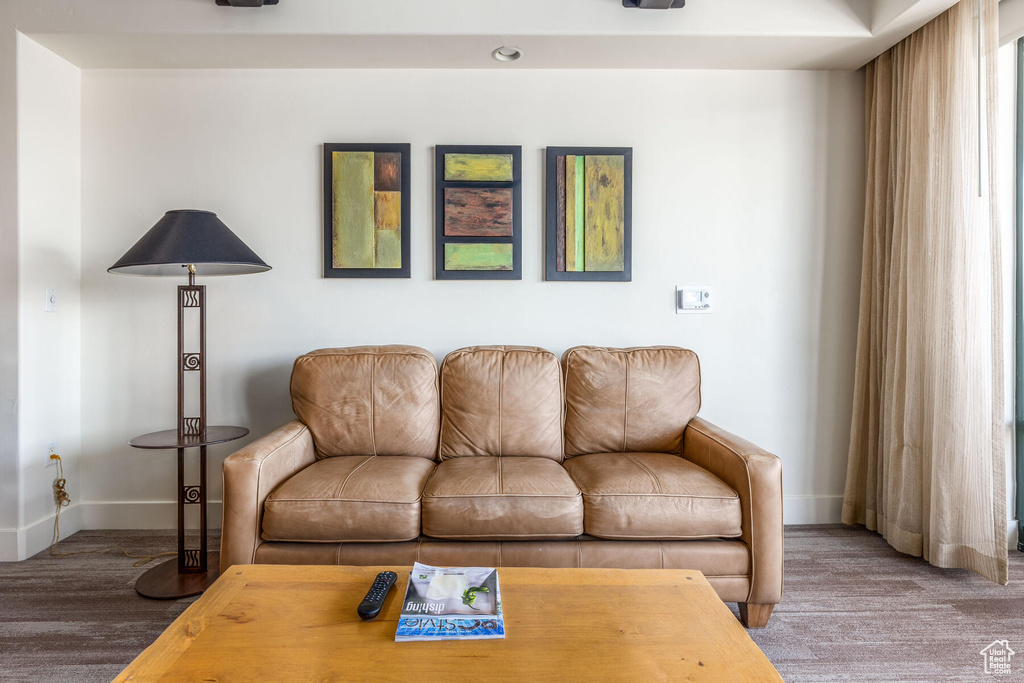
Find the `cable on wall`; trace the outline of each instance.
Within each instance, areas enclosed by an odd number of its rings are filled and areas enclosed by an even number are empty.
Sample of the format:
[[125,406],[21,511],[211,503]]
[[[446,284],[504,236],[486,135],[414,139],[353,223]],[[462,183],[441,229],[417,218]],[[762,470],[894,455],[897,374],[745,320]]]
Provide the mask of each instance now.
[[66,490],[66,479],[63,472],[62,459],[58,454],[51,454],[50,459],[56,461],[59,469],[58,478],[54,484],[54,493],[56,508],[53,538],[48,554],[55,557],[62,557],[86,554],[95,554],[115,549],[121,551],[127,558],[138,560],[132,565],[136,567],[142,566],[160,557],[171,555],[176,555],[176,552],[167,552],[151,555],[133,555],[119,545],[106,546],[98,549],[68,552],[56,552],[55,549],[60,540],[59,518],[62,508],[69,506],[71,502],[70,497]]

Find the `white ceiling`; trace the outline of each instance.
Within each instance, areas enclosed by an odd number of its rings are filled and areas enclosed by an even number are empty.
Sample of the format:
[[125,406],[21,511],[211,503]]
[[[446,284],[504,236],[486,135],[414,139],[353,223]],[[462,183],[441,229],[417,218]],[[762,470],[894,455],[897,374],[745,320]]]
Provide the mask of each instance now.
[[[81,68],[712,68],[741,69],[857,69],[952,5],[956,0],[688,0],[686,8],[675,10],[642,10],[622,8],[621,0],[281,0],[279,5],[260,8],[217,7],[213,0],[2,0],[15,3],[17,28]],[[490,58],[491,49],[509,43],[524,49],[525,58],[513,63],[499,63]]]

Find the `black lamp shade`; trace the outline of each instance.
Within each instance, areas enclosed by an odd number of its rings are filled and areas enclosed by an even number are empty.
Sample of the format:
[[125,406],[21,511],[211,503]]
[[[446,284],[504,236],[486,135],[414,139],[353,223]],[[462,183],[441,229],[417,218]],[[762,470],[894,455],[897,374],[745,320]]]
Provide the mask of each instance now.
[[113,273],[152,276],[187,276],[185,266],[195,264],[197,276],[231,275],[262,272],[272,269],[240,239],[212,212],[197,210],[173,210],[168,212],[107,271]]

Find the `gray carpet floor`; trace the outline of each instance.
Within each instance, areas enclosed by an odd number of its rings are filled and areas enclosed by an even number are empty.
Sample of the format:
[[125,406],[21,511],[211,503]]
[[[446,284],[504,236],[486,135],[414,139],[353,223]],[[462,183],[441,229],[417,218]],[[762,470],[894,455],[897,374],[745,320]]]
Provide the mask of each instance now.
[[[1010,551],[1009,585],[1000,586],[967,571],[934,568],[921,560],[897,553],[878,535],[860,528],[829,526],[786,526],[784,596],[766,629],[748,631],[787,682],[856,681],[935,683],[939,682],[1024,681],[1024,553]],[[982,649],[995,640],[1007,639],[1020,658],[1011,658],[1012,675],[996,677],[984,674]]]
[[[1010,585],[998,586],[968,572],[938,569],[893,551],[879,536],[864,530],[831,525],[787,527],[785,595],[766,629],[750,631],[752,637],[789,683],[832,681],[1024,681],[1024,553],[1011,552]],[[45,552],[23,562],[0,564],[0,681],[79,682],[111,680],[190,604],[190,600],[154,601],[141,598],[133,591],[134,580],[151,565],[138,567],[115,550],[99,554],[52,557]],[[61,542],[61,551],[85,550],[118,543],[136,555],[173,549],[173,532],[127,531],[82,531]],[[984,675],[981,649],[996,639],[1006,639],[1019,654],[1011,660],[1012,674],[998,677]]]

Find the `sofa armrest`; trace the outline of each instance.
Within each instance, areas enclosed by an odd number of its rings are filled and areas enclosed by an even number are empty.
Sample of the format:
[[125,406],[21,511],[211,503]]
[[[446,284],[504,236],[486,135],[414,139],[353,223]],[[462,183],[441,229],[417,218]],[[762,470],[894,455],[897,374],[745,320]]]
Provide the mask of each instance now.
[[751,443],[733,435],[700,418],[693,418],[685,429],[683,439],[683,457],[716,475],[739,494],[742,510],[742,538],[751,549],[751,584],[747,603],[775,605],[781,600],[783,585],[783,532],[782,465],[778,457]]
[[233,564],[252,564],[260,541],[264,503],[271,492],[294,474],[315,462],[315,450],[312,436],[307,426],[296,420],[286,424],[229,456],[223,463],[223,508],[220,565],[222,573]]

